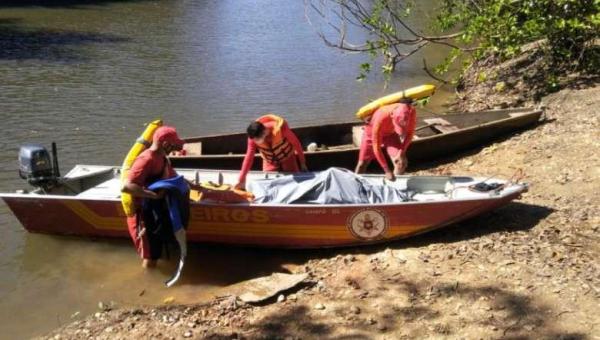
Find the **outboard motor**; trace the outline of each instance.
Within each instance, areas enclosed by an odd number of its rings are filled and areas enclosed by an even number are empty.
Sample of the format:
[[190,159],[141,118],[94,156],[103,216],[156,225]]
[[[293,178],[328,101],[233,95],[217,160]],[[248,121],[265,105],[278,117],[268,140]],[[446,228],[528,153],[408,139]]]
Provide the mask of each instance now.
[[51,187],[56,184],[59,176],[56,153],[56,146],[54,142],[52,145],[53,148],[54,162],[52,162],[50,155],[44,146],[37,144],[28,144],[21,146],[19,153],[19,174],[21,178],[26,179],[29,184],[35,187],[40,187],[46,189]]

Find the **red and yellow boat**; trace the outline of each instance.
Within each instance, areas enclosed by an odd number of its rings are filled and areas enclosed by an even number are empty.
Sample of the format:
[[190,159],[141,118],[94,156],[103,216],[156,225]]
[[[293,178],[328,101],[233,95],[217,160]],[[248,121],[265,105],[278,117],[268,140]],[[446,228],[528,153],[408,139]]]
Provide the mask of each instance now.
[[[404,238],[442,227],[491,210],[506,204],[527,190],[527,185],[503,180],[468,177],[430,176],[401,176],[394,182],[385,182],[382,175],[364,175],[365,180],[412,191],[413,195],[411,201],[380,204],[292,204],[228,203],[192,202],[187,237],[189,241],[249,246],[292,248],[311,248],[353,246],[383,242]],[[120,168],[109,166],[94,166],[78,165],[66,175],[52,185],[30,191],[21,190],[14,193],[5,193],[0,195],[24,227],[29,232],[97,237],[128,237],[124,213],[120,198]],[[181,169],[179,173],[191,180],[199,178],[203,181],[234,183],[238,175],[238,171],[228,171]],[[274,173],[250,172],[247,181],[282,176]],[[495,190],[485,191],[472,190],[474,185],[485,182],[497,184]]]

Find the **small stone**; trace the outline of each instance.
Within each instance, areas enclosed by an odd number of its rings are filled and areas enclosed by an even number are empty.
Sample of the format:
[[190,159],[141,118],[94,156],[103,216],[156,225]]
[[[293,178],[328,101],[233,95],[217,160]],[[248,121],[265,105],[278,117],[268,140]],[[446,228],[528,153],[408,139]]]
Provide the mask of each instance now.
[[367,323],[371,325],[375,324],[376,322],[376,320],[371,317],[367,319]]
[[319,303],[317,303],[314,307],[314,309],[319,310],[324,310],[325,308],[325,306],[323,304]]
[[351,306],[350,308],[350,312],[352,312],[354,314],[360,314],[361,310],[358,306]]
[[189,331],[186,331],[183,335],[184,338],[188,338],[192,337],[193,334],[191,330],[187,330]]
[[377,328],[379,331],[383,331],[387,330],[387,328],[384,324],[380,323],[377,324]]
[[105,330],[105,332],[110,333],[114,330],[113,329],[112,327],[107,327]]
[[407,259],[403,256],[405,255],[400,254],[396,256],[397,260],[400,264],[403,264],[407,262]]
[[282,294],[280,294],[277,299],[277,302],[280,303],[285,301],[286,299],[284,295]]
[[344,263],[347,264],[355,261],[355,256],[351,255],[347,255],[344,259]]

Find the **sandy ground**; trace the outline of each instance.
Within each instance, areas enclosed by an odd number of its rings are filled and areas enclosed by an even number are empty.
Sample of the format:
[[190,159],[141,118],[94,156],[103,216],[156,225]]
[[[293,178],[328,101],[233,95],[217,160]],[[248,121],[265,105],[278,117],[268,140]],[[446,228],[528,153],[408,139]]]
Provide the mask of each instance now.
[[482,339],[498,338],[517,339],[600,339],[600,213],[600,88],[592,85],[582,89],[566,89],[543,98],[542,102],[546,107],[546,122],[535,128],[489,146],[434,165],[426,170],[412,171],[421,174],[486,174],[507,178],[522,168],[531,189],[520,200],[496,211],[438,231],[383,246],[341,250],[304,263],[283,266],[282,271],[310,274],[308,283],[260,306],[244,305],[232,297],[221,298],[204,305],[111,310],[102,312],[49,333],[46,338],[77,339],[83,338],[114,339],[119,338],[302,339],[325,338],[348,339],[411,339],[415,338]]

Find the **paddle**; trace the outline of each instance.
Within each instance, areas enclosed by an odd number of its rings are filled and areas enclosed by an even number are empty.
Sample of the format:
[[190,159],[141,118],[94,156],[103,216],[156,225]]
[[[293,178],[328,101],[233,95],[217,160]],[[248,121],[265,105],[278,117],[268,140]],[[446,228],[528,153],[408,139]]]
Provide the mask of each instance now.
[[174,233],[175,237],[180,248],[180,258],[177,269],[173,276],[165,282],[166,287],[170,287],[177,282],[182,272],[184,266],[185,258],[187,254],[187,250],[186,239],[185,229],[182,228]]

